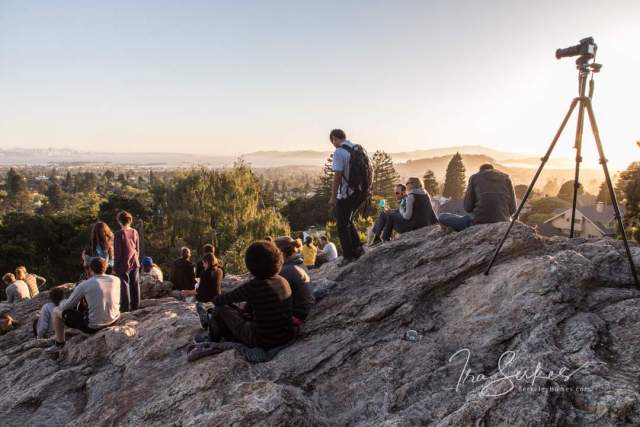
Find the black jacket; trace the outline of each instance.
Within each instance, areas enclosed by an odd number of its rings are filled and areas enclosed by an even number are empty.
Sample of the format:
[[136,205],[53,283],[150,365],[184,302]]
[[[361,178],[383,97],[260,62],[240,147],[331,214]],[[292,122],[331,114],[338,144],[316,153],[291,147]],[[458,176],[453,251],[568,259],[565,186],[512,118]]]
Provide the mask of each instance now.
[[280,275],[286,279],[289,283],[292,291],[293,311],[294,316],[301,320],[305,320],[309,313],[315,302],[312,286],[310,282],[310,278],[304,265],[304,260],[302,254],[297,254],[290,257],[284,262]]
[[200,302],[212,302],[214,298],[222,293],[222,288],[223,270],[217,267],[218,266],[204,270],[203,270],[199,278],[200,279],[198,287],[196,291],[196,300]]
[[194,290],[196,281],[195,278],[194,264],[187,260],[181,258],[174,261],[171,277],[171,281],[173,284],[173,290]]
[[464,209],[473,215],[474,224],[491,223],[509,221],[516,210],[516,202],[514,189],[510,177],[503,173],[493,169],[478,172],[470,177],[468,186],[465,193],[464,200]]

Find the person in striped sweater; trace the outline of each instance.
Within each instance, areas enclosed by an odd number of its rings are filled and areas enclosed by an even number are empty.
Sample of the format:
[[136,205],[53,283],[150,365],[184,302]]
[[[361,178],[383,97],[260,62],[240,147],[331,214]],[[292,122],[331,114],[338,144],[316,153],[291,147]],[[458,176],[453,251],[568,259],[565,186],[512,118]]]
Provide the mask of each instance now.
[[[288,281],[278,274],[283,264],[283,255],[272,242],[258,241],[249,246],[245,254],[245,263],[253,278],[232,291],[215,297],[213,301],[216,307],[209,325],[209,333],[212,341],[229,340],[243,343],[249,347],[257,347],[268,349],[286,344],[294,338],[294,327],[292,321],[292,291]],[[241,311],[231,304],[246,302],[245,308]]]

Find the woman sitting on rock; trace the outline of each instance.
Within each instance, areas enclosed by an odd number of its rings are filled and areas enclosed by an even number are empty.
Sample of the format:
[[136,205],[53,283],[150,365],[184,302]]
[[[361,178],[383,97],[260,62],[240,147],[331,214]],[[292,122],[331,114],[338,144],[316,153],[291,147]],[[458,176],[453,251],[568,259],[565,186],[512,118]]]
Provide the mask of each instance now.
[[315,303],[310,277],[304,267],[303,255],[298,252],[299,248],[299,242],[288,236],[284,236],[276,239],[275,243],[284,256],[284,264],[279,274],[287,280],[292,290],[293,314],[295,323],[299,324],[306,319],[312,307]]
[[[212,341],[218,341],[222,338],[242,343],[250,347],[259,347],[265,349],[269,349],[283,345],[292,340],[294,336],[294,327],[292,323],[292,292],[287,280],[278,274],[283,264],[282,254],[273,243],[265,241],[258,241],[249,246],[245,254],[245,262],[248,269],[254,278],[230,292],[215,297],[213,301],[216,306],[212,319],[209,323],[209,331]],[[239,310],[230,304],[245,302],[249,305],[250,320],[246,318]]]
[[213,253],[207,251],[201,261],[203,270],[200,275],[199,280],[199,284],[195,290],[181,290],[182,297],[194,296],[197,302],[196,307],[203,329],[207,329],[209,321],[206,308],[203,303],[209,303],[213,302],[214,298],[222,293],[222,284],[224,273],[217,259]]
[[386,224],[382,236],[382,241],[389,241],[393,230],[402,233],[438,223],[437,218],[433,210],[429,194],[424,190],[422,182],[418,177],[410,177],[406,184],[407,195],[405,204],[400,206],[399,211],[392,214]]

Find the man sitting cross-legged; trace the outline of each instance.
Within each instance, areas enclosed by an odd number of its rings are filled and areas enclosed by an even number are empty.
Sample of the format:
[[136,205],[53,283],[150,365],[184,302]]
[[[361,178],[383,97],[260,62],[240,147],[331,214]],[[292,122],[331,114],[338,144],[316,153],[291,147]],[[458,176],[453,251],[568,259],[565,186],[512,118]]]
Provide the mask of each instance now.
[[[250,347],[259,347],[266,350],[286,344],[294,338],[294,328],[292,322],[292,291],[288,282],[278,274],[283,264],[283,255],[272,242],[258,241],[249,246],[245,255],[245,262],[248,269],[254,278],[230,292],[215,297],[213,301],[216,307],[209,325],[211,340],[218,341],[222,338],[233,341],[240,342]],[[247,307],[241,312],[229,304],[247,301]]]
[[[68,299],[63,301],[53,310],[53,322],[55,334],[55,344],[45,351],[49,353],[57,353],[65,344],[65,327],[77,329],[87,333],[92,334],[115,323],[120,318],[120,279],[115,276],[105,274],[108,264],[104,258],[95,257],[90,260],[91,277],[77,285]],[[87,311],[78,310],[78,305],[84,299],[88,307]]]
[[461,231],[477,224],[484,224],[510,221],[516,210],[516,199],[513,185],[509,176],[497,170],[490,164],[482,164],[479,172],[471,176],[464,197],[464,210],[468,213],[464,215],[458,215],[450,213],[441,213],[438,219],[443,228],[450,228],[456,231]]

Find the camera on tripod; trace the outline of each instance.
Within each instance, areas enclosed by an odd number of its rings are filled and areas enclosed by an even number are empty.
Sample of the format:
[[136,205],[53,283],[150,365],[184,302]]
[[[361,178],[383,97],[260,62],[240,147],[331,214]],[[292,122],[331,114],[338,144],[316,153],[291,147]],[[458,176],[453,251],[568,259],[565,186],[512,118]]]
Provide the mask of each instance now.
[[588,37],[580,40],[579,44],[565,48],[557,49],[555,55],[557,59],[566,58],[564,57],[582,56],[588,58],[594,58],[597,50],[597,46],[595,42],[593,37]]

